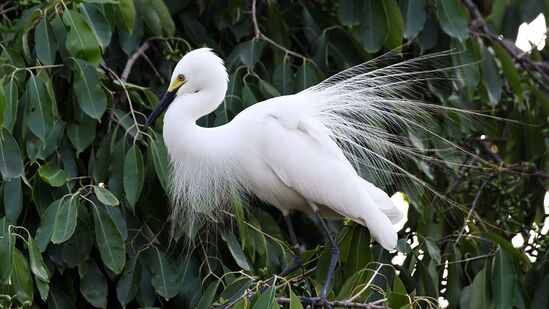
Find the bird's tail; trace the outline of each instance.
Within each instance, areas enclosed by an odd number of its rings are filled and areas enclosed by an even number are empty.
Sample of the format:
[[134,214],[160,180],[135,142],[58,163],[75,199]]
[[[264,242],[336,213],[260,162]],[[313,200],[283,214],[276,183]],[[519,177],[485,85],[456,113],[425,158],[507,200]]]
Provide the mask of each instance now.
[[[389,216],[385,213],[383,208],[380,207],[380,204],[368,192],[364,191],[360,200],[362,205],[367,207],[360,207],[364,210],[359,218],[353,218],[354,221],[367,227],[375,240],[384,248],[388,250],[394,250],[397,244],[398,237],[397,232],[393,226]],[[394,205],[389,209],[399,211]],[[385,209],[389,210],[387,206]]]

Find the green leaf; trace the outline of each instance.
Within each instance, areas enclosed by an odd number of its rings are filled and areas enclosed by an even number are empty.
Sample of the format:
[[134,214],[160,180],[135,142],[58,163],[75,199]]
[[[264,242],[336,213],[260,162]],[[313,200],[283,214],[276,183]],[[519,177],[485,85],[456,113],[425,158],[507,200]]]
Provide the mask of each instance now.
[[359,225],[355,225],[353,229],[351,245],[347,256],[344,271],[345,277],[348,278],[359,271],[365,268],[372,260],[372,255],[370,245],[370,234],[366,229]]
[[500,248],[497,252],[492,265],[491,280],[492,278],[492,292],[495,308],[499,308],[504,309],[513,307],[515,299],[517,282],[517,275],[512,258],[508,253]]
[[21,303],[28,301],[32,302],[33,296],[33,283],[31,275],[27,261],[25,257],[19,250],[15,249],[13,252],[13,270],[11,275],[12,283],[18,299]]
[[296,295],[291,288],[291,285],[288,285],[289,294],[290,302],[290,309],[303,309],[303,306]]
[[63,243],[70,238],[73,234],[75,230],[77,224],[78,208],[78,195],[72,195],[69,197],[63,198],[60,205],[56,216],[52,234],[51,241],[55,244]]
[[273,302],[275,302],[276,290],[274,285],[271,285],[260,295],[257,301],[253,307],[253,309],[272,309],[273,307]]
[[404,31],[403,35],[405,39],[410,39],[416,36],[423,28],[425,24],[426,17],[425,4],[425,0],[401,0],[399,4],[404,24]]
[[64,170],[59,168],[56,163],[52,162],[48,162],[48,163],[41,166],[38,170],[40,177],[46,182],[52,186],[57,187],[64,185],[67,181],[68,177],[68,173]]
[[101,60],[101,51],[97,40],[91,28],[81,14],[73,10],[68,9],[63,14],[63,22],[69,29],[66,39],[65,46],[70,55],[77,58],[82,59],[95,66],[97,66]]
[[122,22],[127,32],[131,33],[133,30],[135,24],[136,18],[136,12],[133,0],[119,0],[118,3],[118,10],[121,16]]
[[98,186],[94,186],[94,192],[99,201],[104,204],[110,206],[118,206],[119,202],[117,198],[107,189],[103,187]]
[[117,292],[117,298],[120,303],[125,308],[129,302],[136,296],[138,286],[141,280],[141,268],[137,261],[136,256],[127,262],[124,268],[124,271],[121,276],[117,284],[116,290]]
[[123,182],[125,194],[128,201],[133,208],[135,205],[140,196],[144,181],[144,169],[143,158],[140,149],[134,145],[133,145],[126,154],[124,161],[124,175]]
[[220,280],[216,280],[210,284],[206,290],[202,295],[198,304],[196,308],[199,309],[206,309],[211,308],[219,285]]
[[136,0],[136,3],[142,16],[143,20],[148,27],[154,35],[159,36],[165,35],[168,36],[172,36],[175,32],[175,25],[171,17],[171,14],[163,0]]
[[104,263],[109,269],[118,274],[122,271],[126,258],[126,250],[124,241],[121,233],[108,211],[102,206],[93,205],[92,209],[95,225],[95,232],[96,242],[101,255],[101,257]]
[[179,291],[179,285],[177,273],[175,268],[167,256],[156,248],[154,248],[151,268],[152,276],[151,282],[157,293],[162,296],[167,300],[175,296]]
[[441,26],[442,30],[452,37],[463,41],[469,37],[467,17],[465,10],[461,4],[458,0],[436,0],[437,16]]
[[23,173],[23,164],[19,147],[9,131],[5,128],[2,128],[0,132],[0,172],[4,180],[20,177]]
[[35,281],[42,301],[46,302],[47,299],[49,294],[49,283],[43,281],[35,276]]
[[40,224],[37,230],[35,235],[36,243],[40,250],[40,252],[44,252],[47,246],[51,239],[58,211],[60,206],[63,199],[58,199],[49,205],[46,209],[41,219]]
[[88,209],[80,205],[80,208],[78,212],[77,226],[72,236],[63,244],[62,248],[63,262],[70,268],[77,266],[83,266],[85,261],[88,259],[92,247],[93,239],[92,224],[91,219],[89,216]]
[[400,12],[398,4],[396,0],[385,0],[381,3],[383,3],[385,14],[387,19],[387,23],[388,33],[384,46],[389,50],[401,50],[404,29],[403,18]]
[[228,300],[229,303],[234,301],[242,297],[253,282],[251,278],[245,277],[235,280],[223,290],[220,296],[221,299]]
[[154,139],[151,140],[152,148],[153,160],[157,176],[165,192],[169,192],[169,184],[168,180],[169,174],[169,163],[167,151],[163,142],[162,136],[154,132]]
[[75,68],[74,86],[73,89],[79,105],[83,112],[92,118],[99,120],[106,110],[107,102],[107,98],[104,91],[101,89],[100,84],[101,85],[99,76],[95,68],[89,64],[79,59],[74,59],[73,63]]
[[437,42],[438,42],[439,32],[435,14],[431,10],[427,10],[426,20],[423,28],[417,36],[417,40],[421,48],[422,52],[429,50],[435,47]]
[[8,131],[12,131],[16,121],[17,117],[17,110],[18,106],[19,94],[18,88],[16,82],[11,78],[6,85],[5,84],[3,88],[6,100],[5,112],[3,114],[3,125]]
[[502,82],[500,74],[493,56],[488,50],[485,46],[481,46],[481,50],[482,58],[481,66],[483,74],[483,84],[486,91],[491,104],[494,106],[498,103],[501,97],[502,91]]
[[252,268],[247,258],[242,250],[238,241],[234,235],[230,233],[222,233],[222,237],[225,241],[232,255],[239,267],[247,271],[251,271]]
[[104,14],[98,9],[90,4],[84,3],[79,4],[80,11],[86,20],[100,45],[104,49],[109,46],[111,39],[112,34],[112,30],[110,25]]
[[3,86],[0,86],[0,128],[4,126],[4,119],[8,103],[5,93],[5,90]]
[[439,247],[432,241],[428,239],[425,239],[425,244],[427,251],[433,260],[438,264],[442,263],[441,262],[441,256]]
[[243,64],[247,66],[249,69],[253,69],[259,60],[261,56],[263,47],[263,42],[257,39],[254,39],[240,44],[238,47],[239,57]]
[[344,0],[339,4],[338,13],[338,17],[342,24],[348,26],[355,26],[360,24],[362,16],[361,16],[363,9],[363,0]]
[[12,263],[14,254],[15,242],[15,236],[10,233],[5,233],[0,239],[0,265],[2,265],[0,268],[0,283],[9,284],[12,271]]
[[262,79],[260,79],[259,82],[260,89],[265,98],[268,98],[277,97],[281,95],[279,91],[274,87],[270,84]]
[[389,305],[390,308],[402,308],[410,303],[408,295],[404,293],[395,292],[390,290],[387,294],[387,301]]
[[362,22],[360,26],[360,30],[359,37],[362,44],[367,51],[371,53],[379,51],[382,47],[388,35],[387,22],[383,4],[381,0],[365,0],[363,6]]
[[491,308],[491,301],[490,303],[491,298],[487,286],[488,283],[486,279],[486,267],[485,267],[475,275],[473,282],[471,285],[470,304],[470,308]]
[[33,238],[29,236],[27,243],[28,245],[30,261],[30,266],[32,273],[36,276],[37,280],[40,280],[46,283],[49,283],[50,275],[49,271],[43,260],[40,250]]
[[76,149],[77,156],[78,155],[83,152],[93,142],[96,132],[97,121],[87,116],[83,116],[81,121],[78,123],[70,121],[71,122],[67,122],[67,135],[70,141]]
[[31,75],[27,83],[27,89],[28,115],[27,124],[31,132],[37,136],[45,144],[46,138],[52,129],[54,123],[53,104],[47,90],[46,86],[42,80],[35,75]]
[[58,44],[55,38],[53,31],[49,22],[46,18],[42,18],[38,24],[35,31],[35,45],[36,55],[41,62],[46,65],[54,64]]
[[291,94],[294,89],[294,73],[289,63],[285,61],[276,67],[273,74],[272,81],[273,85],[278,89],[281,94],[286,95]]
[[296,73],[296,79],[294,92],[298,92],[305,89],[317,84],[320,80],[314,65],[307,61],[305,61],[298,69]]
[[23,203],[23,197],[21,183],[21,178],[15,178],[17,179],[4,180],[4,194],[3,198],[6,222],[12,224],[16,224],[22,209]]
[[521,98],[523,91],[522,84],[520,80],[520,76],[516,67],[515,63],[511,57],[503,47],[499,43],[495,43],[490,46],[492,46],[501,64],[502,69],[504,74],[511,89],[515,95],[519,98]]
[[80,292],[89,303],[98,308],[105,308],[107,304],[107,300],[108,290],[107,282],[104,276],[98,268],[95,262],[90,259],[86,264],[85,268],[85,272],[81,279],[80,284]]

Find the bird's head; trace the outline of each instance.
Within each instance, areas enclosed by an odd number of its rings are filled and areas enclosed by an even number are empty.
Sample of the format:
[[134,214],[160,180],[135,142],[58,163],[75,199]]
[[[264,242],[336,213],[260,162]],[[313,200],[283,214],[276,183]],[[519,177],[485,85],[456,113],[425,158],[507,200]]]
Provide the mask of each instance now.
[[[194,113],[201,113],[206,114],[219,105],[224,96],[227,89],[228,79],[228,75],[222,59],[217,56],[210,48],[200,48],[187,53],[178,63],[173,71],[167,91],[162,98],[147,120],[144,127],[146,129],[162,114],[177,97],[187,96],[191,96],[195,94],[205,95],[203,99],[210,99],[197,102],[189,99],[189,108],[194,109]],[[180,103],[185,105],[185,99]]]

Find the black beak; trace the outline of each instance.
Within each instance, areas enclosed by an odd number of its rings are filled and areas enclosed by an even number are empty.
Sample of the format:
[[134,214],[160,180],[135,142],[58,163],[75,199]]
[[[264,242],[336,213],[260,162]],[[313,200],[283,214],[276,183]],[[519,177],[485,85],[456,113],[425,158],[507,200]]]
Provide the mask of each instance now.
[[148,127],[152,125],[157,118],[165,111],[175,98],[177,91],[179,87],[171,91],[165,93],[156,107],[147,119],[144,126],[144,130],[147,130]]

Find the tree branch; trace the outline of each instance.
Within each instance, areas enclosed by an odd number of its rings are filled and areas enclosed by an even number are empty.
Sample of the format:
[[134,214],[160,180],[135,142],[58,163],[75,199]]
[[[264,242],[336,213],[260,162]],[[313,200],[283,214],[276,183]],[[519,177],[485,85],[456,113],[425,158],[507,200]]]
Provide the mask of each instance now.
[[[462,2],[469,12],[472,18],[473,19],[469,30],[472,34],[490,39],[492,41],[498,42],[521,67],[526,70],[539,85],[546,90],[549,91],[549,74],[544,69],[545,64],[533,61],[529,54],[522,51],[510,40],[502,37],[491,32],[477,6],[472,0],[462,0]],[[536,71],[538,75],[534,74]]]
[[151,42],[155,40],[166,40],[161,37],[151,37],[144,42],[130,57],[127,62],[121,75],[120,78],[125,84],[131,72],[132,68],[135,63],[140,57],[144,57],[151,66],[157,77],[163,82],[163,79],[154,66],[146,56],[145,53],[151,46]]
[[[367,303],[361,303],[345,301],[327,301],[328,304],[333,307],[355,308],[376,309],[384,309],[389,308],[384,306],[378,305],[377,302]],[[315,298],[305,297],[298,297],[299,301],[304,305],[320,305],[322,304],[319,299]],[[286,304],[290,304],[291,302],[290,298],[283,297],[279,297],[275,299],[277,303],[282,305]]]

